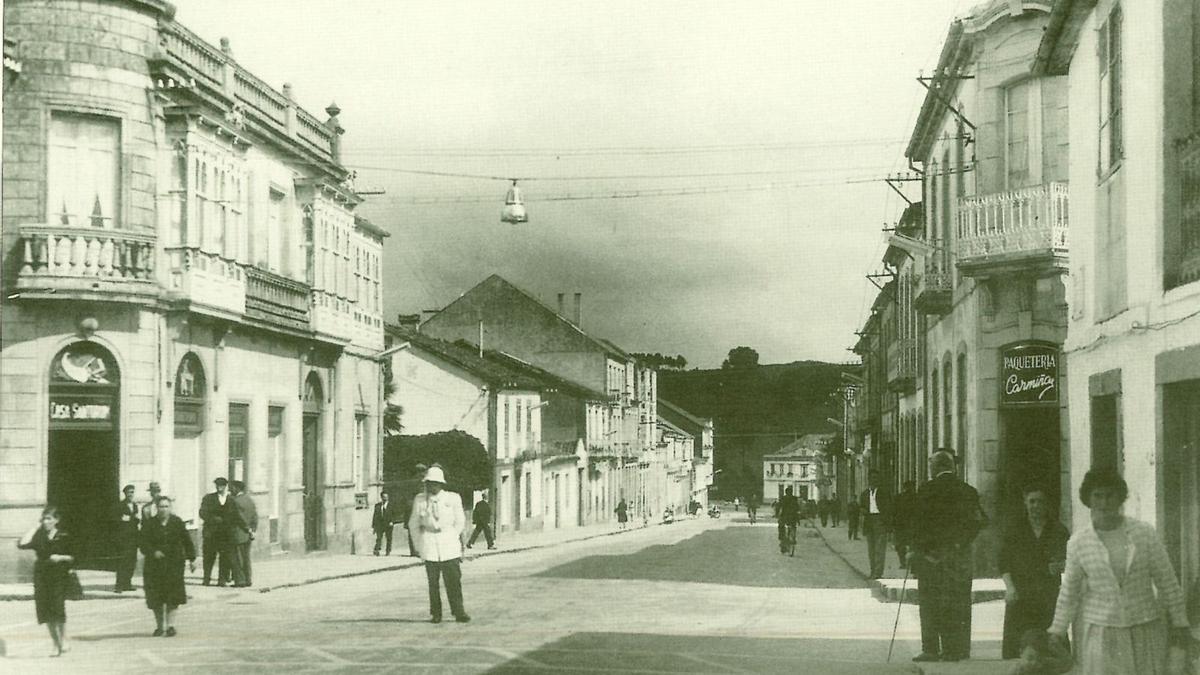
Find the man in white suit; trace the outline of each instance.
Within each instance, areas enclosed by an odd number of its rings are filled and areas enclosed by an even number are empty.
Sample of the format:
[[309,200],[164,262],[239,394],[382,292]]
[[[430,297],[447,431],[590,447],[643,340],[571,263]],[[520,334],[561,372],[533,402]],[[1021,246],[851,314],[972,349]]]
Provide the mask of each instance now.
[[434,624],[442,621],[442,607],[439,579],[444,578],[451,611],[457,622],[464,623],[470,620],[463,606],[460,563],[463,553],[462,534],[465,522],[461,497],[456,493],[444,489],[446,481],[443,470],[436,465],[428,469],[424,477],[425,490],[414,498],[408,527],[426,568],[429,591],[431,620]]

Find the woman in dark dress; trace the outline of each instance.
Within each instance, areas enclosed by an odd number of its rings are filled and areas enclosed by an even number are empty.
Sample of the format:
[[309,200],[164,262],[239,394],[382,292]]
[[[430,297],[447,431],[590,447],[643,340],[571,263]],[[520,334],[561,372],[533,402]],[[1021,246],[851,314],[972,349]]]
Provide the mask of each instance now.
[[37,619],[39,623],[46,624],[54,645],[51,655],[56,657],[67,651],[65,628],[65,599],[70,571],[75,558],[72,543],[68,535],[58,529],[59,513],[55,507],[47,506],[43,511],[40,523],[25,534],[18,542],[18,548],[35,551],[36,557],[34,568],[34,593]]
[[161,495],[156,501],[157,515],[143,524],[141,532],[140,549],[145,557],[143,571],[145,593],[147,606],[154,612],[157,627],[152,636],[175,637],[174,617],[177,607],[186,603],[187,597],[184,582],[184,562],[194,571],[195,547],[182,520],[171,512],[172,503],[170,498]]
[[1012,525],[1003,540],[999,553],[999,569],[1006,586],[1006,603],[1002,647],[1002,659],[1020,658],[1022,636],[1030,629],[1042,634],[1048,629],[1053,618],[1060,587],[1060,578],[1065,566],[1068,531],[1051,513],[1046,491],[1039,486],[1031,485],[1023,490],[1026,518]]

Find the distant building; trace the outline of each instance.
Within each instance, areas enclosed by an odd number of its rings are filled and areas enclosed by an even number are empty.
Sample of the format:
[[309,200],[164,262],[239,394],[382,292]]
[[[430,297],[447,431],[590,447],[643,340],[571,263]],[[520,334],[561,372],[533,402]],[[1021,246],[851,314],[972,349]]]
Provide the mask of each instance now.
[[227,42],[211,46],[175,20],[173,6],[162,0],[13,1],[4,3],[3,256],[0,373],[0,580],[27,574],[31,562],[11,545],[48,501],[61,508],[65,528],[78,538],[81,567],[112,567],[110,510],[124,483],[135,483],[141,500],[150,481],[158,481],[190,528],[197,529],[199,499],[218,475],[245,481],[262,517],[254,554],[319,550],[352,551],[370,536],[370,502],[380,480],[381,390],[375,354],[383,347],[381,268],[384,231],[357,215],[360,198],[340,157],[341,128],[335,104],[321,118],[296,105],[287,86],[277,91],[238,63]]
[[809,434],[782,447],[779,451],[763,456],[763,482],[762,495],[764,502],[772,503],[784,495],[787,488],[791,487],[795,496],[802,500],[819,500],[832,496],[832,484],[825,472],[824,448],[833,440],[833,434]]
[[714,425],[712,419],[697,417],[675,404],[660,398],[657,407],[661,419],[680,429],[692,437],[692,458],[690,464],[690,498],[698,501],[705,510],[708,505],[708,494],[714,483]]

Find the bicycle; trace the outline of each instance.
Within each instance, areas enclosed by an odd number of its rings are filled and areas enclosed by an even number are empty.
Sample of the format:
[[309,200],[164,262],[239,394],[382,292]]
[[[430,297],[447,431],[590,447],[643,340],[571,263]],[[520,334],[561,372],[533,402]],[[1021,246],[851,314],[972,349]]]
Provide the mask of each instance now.
[[780,539],[780,552],[793,558],[797,541],[797,524],[792,522],[781,526]]

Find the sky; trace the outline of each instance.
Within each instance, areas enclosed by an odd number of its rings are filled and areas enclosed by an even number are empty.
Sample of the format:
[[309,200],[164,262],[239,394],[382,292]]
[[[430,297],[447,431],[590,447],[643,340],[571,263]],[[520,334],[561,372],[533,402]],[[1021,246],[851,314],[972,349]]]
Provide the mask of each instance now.
[[[321,118],[332,100],[342,109],[343,162],[357,172],[356,188],[385,194],[369,196],[359,211],[392,234],[385,242],[384,303],[387,318],[442,307],[494,272],[554,306],[557,293],[582,293],[582,328],[632,351],[684,355],[691,367],[716,367],[734,346],[752,346],[765,364],[808,359],[845,362],[876,290],[864,275],[880,270],[885,228],[897,220],[904,204],[880,179],[907,166],[902,154],[924,92],[915,78],[933,68],[950,20],[970,7],[968,0],[840,1],[772,0],[716,2],[574,1],[176,0],[178,19],[211,43],[228,36],[236,60],[276,88],[291,82],[298,103]],[[529,223],[514,225],[499,222],[508,181],[516,177],[528,203]]]

